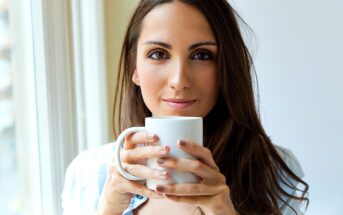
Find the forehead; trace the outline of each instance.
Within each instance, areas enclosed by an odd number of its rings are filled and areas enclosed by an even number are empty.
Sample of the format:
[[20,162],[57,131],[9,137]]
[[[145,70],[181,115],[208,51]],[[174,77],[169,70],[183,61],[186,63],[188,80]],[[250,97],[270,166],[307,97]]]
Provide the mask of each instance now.
[[215,40],[214,34],[208,21],[201,11],[193,6],[183,3],[176,1],[175,2],[167,3],[158,6],[152,9],[143,19],[142,24],[139,41],[143,40],[156,39],[170,40],[178,38],[178,39],[191,40]]

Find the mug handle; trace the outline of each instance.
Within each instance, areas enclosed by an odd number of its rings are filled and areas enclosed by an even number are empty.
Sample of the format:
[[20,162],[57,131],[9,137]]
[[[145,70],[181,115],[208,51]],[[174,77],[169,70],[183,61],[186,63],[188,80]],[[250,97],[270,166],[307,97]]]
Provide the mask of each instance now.
[[115,143],[114,144],[115,163],[117,171],[124,177],[127,179],[132,180],[146,180],[143,178],[141,178],[133,175],[125,171],[122,166],[120,156],[120,152],[126,136],[132,133],[142,131],[146,131],[146,128],[144,127],[132,127],[124,130],[118,137]]

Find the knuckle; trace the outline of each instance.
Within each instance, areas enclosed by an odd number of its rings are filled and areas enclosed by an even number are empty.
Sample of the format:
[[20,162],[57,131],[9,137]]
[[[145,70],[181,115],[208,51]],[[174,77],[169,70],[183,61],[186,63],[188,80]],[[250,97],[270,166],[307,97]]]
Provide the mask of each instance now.
[[220,177],[221,177],[221,181],[225,184],[226,184],[226,177],[225,176],[221,174]]
[[135,160],[135,159],[137,156],[137,152],[134,150],[127,150],[126,152],[127,158],[126,156],[127,160],[127,161],[131,161]]
[[137,133],[132,133],[127,135],[126,135],[124,139],[126,145],[127,144],[132,144],[135,136],[136,134]]
[[121,160],[125,162],[129,162],[136,161],[138,158],[139,160],[139,154],[136,149],[131,149],[129,150],[122,150],[121,155]]
[[120,155],[121,161],[128,161],[129,159],[128,151],[126,150],[121,150]]
[[196,170],[201,170],[203,168],[203,164],[199,161],[197,160],[195,161],[194,161],[193,165],[193,169]]
[[205,149],[205,155],[209,157],[212,157],[212,153],[210,149],[206,148]]
[[137,168],[136,169],[136,165],[126,165],[125,168],[126,171],[130,173],[135,173]]
[[179,165],[180,165],[180,163],[176,158],[172,157],[166,160],[167,162],[165,164],[170,167],[175,167]]
[[197,148],[199,146],[194,142],[190,142],[189,145],[190,149],[192,150]]
[[175,191],[175,187],[173,186],[165,186],[165,190],[171,193],[174,193]]
[[131,135],[127,135],[127,137],[126,135],[124,139],[126,144],[129,143],[130,143],[131,137]]
[[190,192],[193,193],[198,193],[199,191],[199,186],[195,184],[191,184],[193,185],[190,185]]
[[230,188],[226,185],[225,184],[224,188],[223,188],[226,193],[230,193]]

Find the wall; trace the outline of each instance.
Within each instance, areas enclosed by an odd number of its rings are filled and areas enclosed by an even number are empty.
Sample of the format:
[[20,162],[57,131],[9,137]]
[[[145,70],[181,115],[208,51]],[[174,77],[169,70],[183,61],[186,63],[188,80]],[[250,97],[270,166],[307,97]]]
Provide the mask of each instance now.
[[282,0],[278,1],[268,0],[255,1],[241,0],[233,0],[233,5],[253,30],[255,34],[255,45],[253,46],[256,68],[260,86],[261,108],[262,119],[266,129],[275,143],[290,148],[296,155],[301,163],[306,175],[305,180],[310,184],[310,204],[307,214],[343,214],[342,196],[343,190],[343,155],[343,23],[343,2],[336,0],[306,0],[296,1]]

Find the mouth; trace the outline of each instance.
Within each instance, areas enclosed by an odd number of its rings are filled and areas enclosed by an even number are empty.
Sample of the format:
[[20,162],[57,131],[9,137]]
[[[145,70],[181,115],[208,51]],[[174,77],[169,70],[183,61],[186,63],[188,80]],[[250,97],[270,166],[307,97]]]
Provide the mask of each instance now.
[[168,99],[162,99],[166,104],[167,105],[172,108],[177,109],[181,109],[186,108],[194,104],[197,100],[195,99],[177,99],[172,98]]

